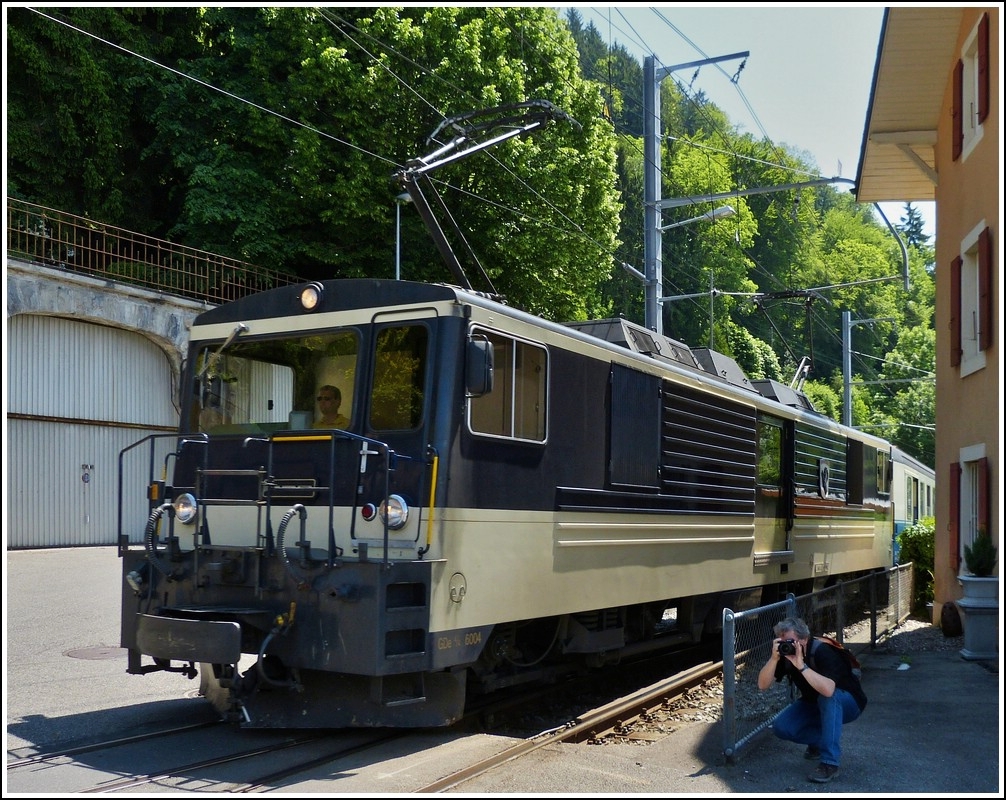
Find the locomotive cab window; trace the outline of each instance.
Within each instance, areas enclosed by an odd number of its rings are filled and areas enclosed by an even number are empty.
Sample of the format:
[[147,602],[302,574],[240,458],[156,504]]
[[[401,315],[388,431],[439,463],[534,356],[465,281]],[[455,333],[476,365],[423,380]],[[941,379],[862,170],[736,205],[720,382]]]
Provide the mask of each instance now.
[[358,337],[355,331],[344,330],[329,334],[280,339],[236,341],[224,347],[217,343],[208,345],[197,354],[196,361],[192,426],[196,430],[214,433],[265,433],[282,429],[310,427],[315,416],[316,395],[320,386],[335,386],[343,396],[340,411],[345,417],[351,417],[358,350]]
[[376,336],[374,374],[370,423],[372,428],[379,431],[416,429],[422,420],[425,399],[424,390],[427,367],[428,329],[422,325],[391,326],[380,330]]
[[479,331],[493,346],[494,380],[492,391],[469,399],[469,428],[474,433],[543,443],[546,437],[547,355],[543,347],[493,332]]

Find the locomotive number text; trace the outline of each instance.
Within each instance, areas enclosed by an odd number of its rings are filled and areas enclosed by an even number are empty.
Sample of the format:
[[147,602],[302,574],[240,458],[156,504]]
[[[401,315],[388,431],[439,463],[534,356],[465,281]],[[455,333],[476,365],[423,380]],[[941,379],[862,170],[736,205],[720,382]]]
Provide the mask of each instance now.
[[470,631],[463,634],[458,634],[452,637],[448,636],[442,636],[437,638],[437,650],[447,650],[464,646],[480,645],[482,641],[482,635],[481,631]]

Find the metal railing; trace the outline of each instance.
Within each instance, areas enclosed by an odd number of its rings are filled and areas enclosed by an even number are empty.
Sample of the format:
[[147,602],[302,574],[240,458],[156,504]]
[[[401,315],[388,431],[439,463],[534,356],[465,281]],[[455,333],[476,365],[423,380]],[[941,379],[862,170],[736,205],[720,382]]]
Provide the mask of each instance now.
[[771,726],[777,716],[796,698],[793,687],[786,681],[775,683],[767,690],[759,691],[757,684],[758,673],[769,657],[774,625],[784,617],[799,617],[808,623],[813,635],[829,635],[841,642],[858,657],[888,635],[911,614],[913,565],[909,563],[846,582],[840,582],[819,592],[797,597],[792,595],[777,603],[741,612],[725,609],[723,620],[723,743],[725,756],[730,761],[759,733]]
[[187,298],[218,304],[273,287],[299,282],[297,276],[167,241],[17,199],[7,197],[7,256],[33,263],[117,281]]

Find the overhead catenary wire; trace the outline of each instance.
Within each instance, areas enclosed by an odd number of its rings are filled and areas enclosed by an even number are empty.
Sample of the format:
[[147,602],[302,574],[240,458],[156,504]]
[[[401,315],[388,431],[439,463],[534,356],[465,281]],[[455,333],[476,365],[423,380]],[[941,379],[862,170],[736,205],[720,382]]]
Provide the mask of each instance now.
[[[216,86],[197,77],[170,66],[158,62],[140,53],[135,52],[38,9],[30,8],[33,12],[50,20],[173,74],[186,80],[192,81],[211,91],[218,92],[237,102],[241,102],[278,118],[289,124],[308,130],[317,135],[340,145],[345,146],[386,163],[400,166],[393,160],[344,138],[332,134],[315,126],[296,119]],[[442,185],[454,191],[462,192],[483,203],[488,203],[501,210],[514,215],[519,219],[531,220],[545,228],[561,231],[582,237],[591,242],[601,252],[608,253],[615,258],[615,253],[585,233],[580,226],[576,225],[559,209],[552,205],[553,211],[559,214],[569,225],[569,230],[550,220],[537,219],[525,210],[513,208],[498,202],[493,201],[466,190],[443,183]],[[323,8],[320,15],[331,24],[342,23],[341,31],[346,34],[345,27],[351,24]],[[380,61],[378,55],[358,41],[348,37],[360,51],[376,62]],[[405,91],[411,91],[430,108],[434,107],[405,81],[396,78]],[[396,57],[405,58],[402,54],[389,47],[384,42],[377,42],[387,52],[395,53]],[[710,147],[706,144],[682,141],[693,147]],[[758,161],[747,156],[733,153],[733,157]],[[682,92],[684,96],[695,103],[695,99],[686,92]],[[528,55],[521,40],[522,54]],[[671,288],[675,288],[672,281],[667,283]],[[778,279],[770,273],[765,273],[771,276],[774,281]],[[429,70],[424,70],[431,75],[437,74]],[[454,90],[461,91],[460,87],[454,86]],[[417,68],[426,69],[412,62]],[[520,180],[519,176],[513,175],[516,180]],[[789,170],[793,167],[782,165]],[[687,40],[679,31],[675,31],[680,35]],[[528,186],[526,182],[521,181],[523,185]],[[539,195],[539,200],[546,200]],[[737,85],[734,75],[733,82]]]

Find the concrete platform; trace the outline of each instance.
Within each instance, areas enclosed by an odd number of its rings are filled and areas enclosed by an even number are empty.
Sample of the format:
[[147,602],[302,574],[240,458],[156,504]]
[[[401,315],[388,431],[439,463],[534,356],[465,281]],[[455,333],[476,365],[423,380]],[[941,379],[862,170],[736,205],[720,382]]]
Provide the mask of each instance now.
[[[654,743],[610,745],[562,744],[543,747],[511,765],[507,764],[448,791],[454,794],[557,794],[566,795],[755,793],[763,797],[797,793],[913,795],[1003,796],[1002,749],[1002,688],[998,662],[967,660],[957,651],[888,654],[883,646],[861,656],[869,705],[861,718],[844,729],[841,774],[827,785],[808,783],[806,776],[815,764],[802,759],[803,747],[775,739],[770,732],[761,733],[729,764],[723,754],[720,724],[690,723]],[[126,675],[124,653],[118,648],[120,564],[113,547],[7,551],[5,563],[5,648],[4,695],[9,760],[91,736],[126,736],[144,726],[214,718],[210,705],[196,694],[198,683]],[[323,787],[300,783],[297,795],[311,792],[381,794],[391,785],[363,772]],[[443,776],[445,765],[434,758],[437,736],[431,736],[429,774],[402,775],[394,790],[409,791]],[[471,741],[473,749],[502,753],[514,740],[486,735]],[[385,779],[391,764],[378,765]]]

